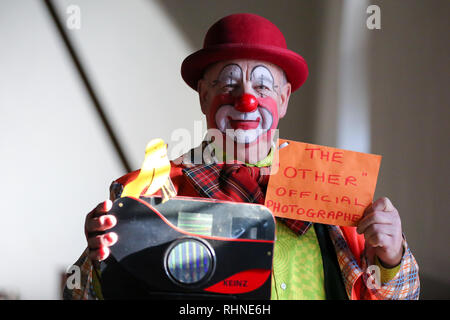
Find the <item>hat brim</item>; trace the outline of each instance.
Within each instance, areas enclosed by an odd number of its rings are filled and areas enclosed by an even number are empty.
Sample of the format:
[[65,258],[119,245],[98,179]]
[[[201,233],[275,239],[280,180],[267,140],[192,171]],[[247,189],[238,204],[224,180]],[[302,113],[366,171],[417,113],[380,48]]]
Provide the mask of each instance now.
[[197,90],[197,82],[202,78],[204,70],[211,64],[221,61],[235,59],[249,59],[265,61],[272,63],[280,67],[286,74],[287,79],[291,84],[292,93],[296,90],[305,82],[308,75],[308,70],[306,62],[301,56],[291,50],[270,46],[239,44],[227,44],[208,47],[200,50],[188,56],[183,62],[181,68],[181,74],[183,79],[192,89]]

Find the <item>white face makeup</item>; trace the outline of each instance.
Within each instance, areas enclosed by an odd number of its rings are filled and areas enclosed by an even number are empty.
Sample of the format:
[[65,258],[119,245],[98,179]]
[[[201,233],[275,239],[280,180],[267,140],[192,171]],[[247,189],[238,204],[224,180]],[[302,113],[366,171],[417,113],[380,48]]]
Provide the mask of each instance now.
[[[216,125],[219,130],[239,143],[251,143],[257,140],[258,137],[268,131],[271,127],[273,123],[273,115],[268,109],[260,105],[252,112],[241,112],[236,109],[233,104],[226,104],[220,106],[217,110],[215,116]],[[243,73],[241,67],[236,64],[231,64],[224,67],[217,78],[213,83],[214,86],[220,86],[221,92],[233,94],[236,90],[238,94],[243,90]],[[274,83],[273,77],[269,69],[262,65],[259,65],[253,68],[250,77],[250,82],[254,92],[251,93],[256,97],[264,97],[273,91]]]
[[[266,109],[260,106],[254,111],[250,113],[243,113],[235,109],[233,105],[222,105],[217,111],[215,116],[217,128],[228,136],[232,138],[239,143],[250,143],[255,141],[259,136],[267,131],[271,128],[273,120],[272,114]],[[239,123],[246,124],[239,127]]]
[[260,65],[255,67],[252,71],[250,79],[252,83],[253,88],[258,92],[260,96],[263,96],[271,91],[273,91],[274,87],[274,79],[270,71],[264,66]]
[[222,89],[231,90],[236,87],[239,86],[242,82],[242,69],[236,64],[231,64],[226,66],[225,66],[220,73],[216,81],[214,81],[216,85],[217,83]]

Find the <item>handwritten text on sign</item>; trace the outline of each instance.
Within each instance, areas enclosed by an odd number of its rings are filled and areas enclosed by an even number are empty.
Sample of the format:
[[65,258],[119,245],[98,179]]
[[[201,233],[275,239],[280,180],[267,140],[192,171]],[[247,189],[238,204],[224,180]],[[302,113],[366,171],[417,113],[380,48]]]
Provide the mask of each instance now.
[[287,147],[281,148],[274,158],[274,166],[280,166],[274,175],[270,176],[266,197],[265,204],[276,216],[293,219],[345,226],[355,226],[362,216],[365,209],[372,201],[375,190],[377,178],[381,160],[381,156],[292,141],[279,138],[278,147],[287,141]]

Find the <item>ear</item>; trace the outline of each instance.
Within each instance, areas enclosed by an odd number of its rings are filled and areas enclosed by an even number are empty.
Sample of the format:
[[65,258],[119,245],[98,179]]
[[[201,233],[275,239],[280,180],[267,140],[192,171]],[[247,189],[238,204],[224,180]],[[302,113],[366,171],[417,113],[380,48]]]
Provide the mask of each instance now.
[[279,106],[278,113],[280,119],[284,117],[286,115],[290,96],[291,94],[291,84],[287,81],[283,86],[280,91],[280,102]]
[[208,91],[206,87],[207,85],[206,81],[203,78],[199,80],[197,84],[197,91],[199,95],[199,100],[201,107],[201,109],[202,113],[206,115],[206,110],[208,102]]

